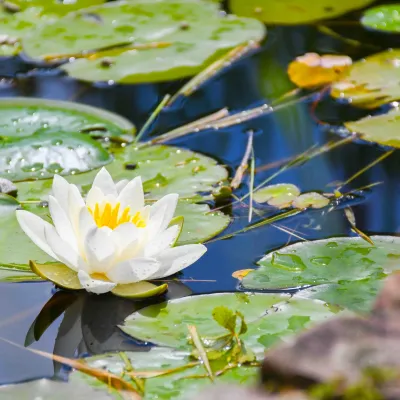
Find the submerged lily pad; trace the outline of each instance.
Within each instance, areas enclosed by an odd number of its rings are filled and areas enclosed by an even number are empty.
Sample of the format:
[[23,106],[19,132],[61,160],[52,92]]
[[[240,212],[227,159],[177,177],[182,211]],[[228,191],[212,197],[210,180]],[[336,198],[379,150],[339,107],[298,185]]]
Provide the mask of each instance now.
[[353,308],[352,301],[356,294],[357,287],[361,285],[368,285],[368,290],[358,292],[359,298],[364,299],[366,309],[371,302],[371,297],[375,292],[375,286],[390,273],[399,269],[400,250],[399,252],[400,238],[389,236],[372,236],[375,247],[357,237],[342,237],[306,242],[302,242],[294,244],[268,254],[258,262],[259,268],[250,273],[243,278],[242,284],[245,289],[283,289],[311,285],[328,285],[324,289],[316,287],[313,297],[318,298],[353,309],[359,310],[363,308],[359,304],[362,300],[358,299],[356,304]]
[[400,110],[397,107],[386,114],[363,118],[357,121],[346,122],[345,125],[347,129],[358,134],[362,139],[368,141],[398,148],[400,147]]
[[365,7],[376,0],[319,0],[315,1],[301,0],[230,0],[230,6],[233,12],[238,15],[257,18],[269,24],[298,24],[307,23],[323,19],[331,19],[354,10]]
[[375,30],[389,32],[400,32],[400,4],[387,4],[379,6],[370,8],[365,11],[361,19],[361,23],[368,28]]
[[[133,2],[111,2],[101,6],[91,7],[64,17],[52,24],[45,25],[33,34],[23,40],[23,51],[29,57],[38,61],[58,59],[67,59],[74,56],[81,58],[67,64],[63,68],[71,77],[87,81],[110,81],[131,83],[167,80],[193,75],[200,71],[217,57],[231,48],[251,40],[261,40],[265,35],[265,27],[256,20],[221,14],[218,5],[211,2],[188,0],[141,0]],[[100,52],[101,53],[82,55],[83,52]]]
[[100,390],[88,385],[81,381],[76,380],[73,385],[58,381],[46,379],[41,379],[22,383],[0,386],[0,397],[4,400],[29,400],[33,399],[48,400],[53,400],[55,397],[59,400],[69,400],[73,398],[76,400],[90,398],[94,398],[97,400],[107,400],[115,398],[105,390]]
[[118,115],[105,110],[73,102],[63,101],[49,100],[37,98],[29,98],[19,97],[17,98],[4,98],[0,99],[0,122],[1,136],[14,137],[18,138],[32,135],[38,130],[65,130],[78,133],[81,132],[90,135],[100,135],[103,137],[120,137],[125,140],[132,141],[135,130],[134,126],[127,120]]
[[[176,350],[169,348],[153,348],[146,352],[126,352],[125,354],[139,377],[143,377],[145,383],[143,400],[180,400],[193,398],[201,388],[212,384],[203,366],[199,363],[195,363],[189,352]],[[232,367],[214,378],[216,382],[227,383],[239,383],[246,386],[256,384],[259,372],[258,367],[249,365],[242,365],[237,367]],[[92,367],[105,369],[120,377],[127,366],[119,354],[111,353],[83,359]],[[80,372],[74,371],[70,376],[70,386],[84,382],[94,388],[103,390],[113,394],[115,399],[119,399],[118,395],[104,383]],[[210,361],[211,367],[215,373],[219,371],[224,367],[224,363]],[[126,380],[130,377],[126,375]]]
[[212,317],[213,310],[218,306],[224,306],[234,311],[239,311],[244,315],[248,329],[246,333],[241,336],[246,347],[252,350],[257,356],[262,357],[265,348],[282,339],[316,322],[330,317],[334,314],[324,303],[307,299],[298,298],[283,294],[256,294],[234,293],[220,293],[216,294],[195,296],[172,300],[161,304],[149,306],[129,316],[121,327],[123,331],[133,337],[147,342],[179,348],[189,348],[187,325],[195,325],[200,336],[209,337],[217,337],[227,332]]
[[400,49],[393,49],[369,56],[362,60],[355,62],[337,81],[333,83],[331,94],[334,98],[343,99],[350,101],[352,105],[364,108],[374,108],[387,103],[400,99],[400,75],[399,71],[400,65]]
[[112,159],[108,152],[97,142],[93,139],[78,133],[68,132],[54,132],[38,131],[29,137],[15,138],[4,138],[0,142],[0,174],[5,177],[13,181],[20,181],[30,179],[36,179],[52,177],[56,173],[63,175],[73,174],[88,171],[109,163]]

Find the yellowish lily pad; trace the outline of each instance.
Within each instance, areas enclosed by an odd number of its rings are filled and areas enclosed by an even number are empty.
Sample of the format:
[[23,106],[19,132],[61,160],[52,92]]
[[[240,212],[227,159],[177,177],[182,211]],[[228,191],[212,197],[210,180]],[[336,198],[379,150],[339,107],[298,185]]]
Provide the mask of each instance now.
[[293,207],[300,209],[303,209],[311,207],[317,209],[326,207],[330,202],[330,200],[326,197],[316,192],[308,192],[310,193],[305,193],[296,198],[293,202]]
[[320,55],[316,53],[308,53],[298,57],[288,65],[288,74],[291,81],[299,87],[304,88],[314,88],[330,84],[338,79],[339,75],[348,70],[352,63],[352,59],[350,57],[343,55]]
[[284,208],[289,207],[292,203],[300,194],[300,189],[296,186],[292,184],[285,184],[281,184],[271,185],[266,187],[259,190],[254,193],[254,200],[259,203],[263,203],[267,202],[269,205],[274,206],[280,208]]
[[31,270],[39,276],[46,280],[48,280],[60,287],[67,289],[75,290],[82,289],[82,287],[78,279],[77,273],[63,264],[55,262],[51,263],[39,264],[31,260],[30,261],[30,266]]
[[396,108],[386,114],[363,118],[357,121],[346,122],[345,125],[347,129],[358,134],[362,139],[368,141],[398,148],[400,147],[400,110]]
[[363,108],[371,109],[396,100],[400,100],[400,49],[393,49],[366,57],[365,59],[356,62],[333,83],[331,94],[334,98],[346,99],[354,105]]
[[114,295],[126,298],[137,299],[147,298],[155,296],[160,295],[166,292],[168,288],[168,284],[163,284],[159,286],[146,281],[141,282],[133,283],[132,284],[118,285],[111,291]]

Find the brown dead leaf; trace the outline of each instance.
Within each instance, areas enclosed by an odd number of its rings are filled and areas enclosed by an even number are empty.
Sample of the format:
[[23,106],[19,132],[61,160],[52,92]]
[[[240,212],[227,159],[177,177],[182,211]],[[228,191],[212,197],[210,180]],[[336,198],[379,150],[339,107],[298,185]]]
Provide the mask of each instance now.
[[291,81],[301,88],[314,88],[328,85],[337,80],[338,76],[352,65],[352,60],[350,57],[342,55],[320,55],[316,53],[307,53],[298,57],[288,65],[288,74]]

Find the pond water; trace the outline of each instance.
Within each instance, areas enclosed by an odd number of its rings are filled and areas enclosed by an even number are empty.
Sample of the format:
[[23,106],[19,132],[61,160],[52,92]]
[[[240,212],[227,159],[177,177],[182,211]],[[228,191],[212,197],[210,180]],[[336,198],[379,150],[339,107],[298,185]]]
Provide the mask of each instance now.
[[[32,333],[28,333],[31,325],[42,308],[55,294],[51,283],[0,283],[0,337],[21,344],[21,349],[0,340],[0,384],[21,381],[40,377],[65,376],[65,369],[53,361],[28,352],[22,348],[26,342],[33,348],[70,357],[116,350],[131,350],[143,345],[126,336],[116,327],[125,317],[144,304],[109,296],[100,296],[85,294],[67,300],[54,297],[53,302],[46,310],[49,323],[54,320],[38,341],[32,340]],[[151,133],[155,135],[225,107],[234,110],[242,110],[270,102],[293,88],[286,74],[287,64],[297,56],[309,52],[347,54],[356,59],[387,47],[386,38],[355,28],[345,28],[346,36],[356,38],[361,45],[355,46],[320,32],[316,25],[270,28],[268,40],[259,51],[231,66],[189,98],[162,113]],[[253,129],[257,173],[255,177],[256,185],[278,170],[281,162],[303,152],[314,145],[321,145],[330,140],[341,140],[338,136],[317,122],[316,118],[333,125],[369,114],[346,105],[338,105],[328,98],[321,99],[314,116],[310,111],[314,97],[307,97],[272,113],[225,129],[201,131],[170,143],[212,156],[227,166],[232,177],[240,162],[247,142],[247,132]],[[332,210],[311,210],[278,223],[274,226],[268,225],[225,240],[217,240],[207,244],[208,253],[182,274],[182,283],[170,286],[169,298],[192,294],[237,290],[238,280],[230,276],[234,271],[255,267],[255,263],[267,252],[299,239],[283,230],[292,229],[300,236],[308,240],[340,235],[354,235],[343,213],[343,208]],[[50,71],[35,70],[22,73],[13,81],[8,81],[7,74],[13,67],[4,60],[3,73],[5,77],[0,86],[0,97],[21,96],[75,101],[104,108],[124,116],[140,127],[165,93],[172,93],[182,86],[184,80],[158,84],[126,85],[93,85],[83,84]],[[375,187],[353,203],[358,228],[369,234],[396,233],[400,225],[400,180],[398,175],[400,155],[396,153],[363,174],[349,185],[348,190],[379,182],[385,183]],[[353,143],[332,150],[279,175],[272,183],[293,183],[305,191],[331,191],[333,182],[344,181],[384,153],[379,146]],[[223,235],[247,226],[248,207],[237,203],[222,209],[233,216],[233,221]],[[58,312],[64,301],[72,302],[67,314]],[[248,184],[243,184],[236,195],[241,196],[248,192]],[[336,30],[343,32],[343,26]]]

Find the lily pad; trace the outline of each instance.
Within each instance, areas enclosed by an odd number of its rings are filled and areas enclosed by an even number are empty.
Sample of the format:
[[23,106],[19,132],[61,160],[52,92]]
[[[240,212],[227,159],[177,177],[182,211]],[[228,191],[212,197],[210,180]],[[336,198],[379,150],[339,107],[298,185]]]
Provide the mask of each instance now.
[[[203,242],[216,235],[226,228],[230,221],[228,216],[218,211],[210,213],[210,207],[206,204],[196,204],[197,201],[203,201],[204,197],[198,195],[197,192],[210,192],[217,183],[226,179],[228,175],[227,170],[221,166],[213,159],[192,151],[166,146],[153,146],[140,148],[132,145],[114,151],[114,161],[106,167],[116,182],[123,179],[132,179],[136,176],[141,176],[143,181],[147,199],[150,203],[169,193],[177,193],[181,196],[175,216],[183,215],[184,219],[182,234],[178,240],[178,244]],[[18,183],[18,199],[23,200],[46,200],[51,190],[52,180],[42,180],[35,182],[24,182]],[[89,190],[98,170],[67,177],[70,182],[80,186],[84,195]]]
[[101,390],[77,380],[73,385],[58,381],[46,379],[41,379],[22,383],[0,386],[0,397],[4,400],[29,400],[33,399],[52,400],[56,398],[59,400],[69,400],[73,398],[76,400],[81,400],[89,398],[94,398],[98,400],[107,400],[115,398],[105,390]]
[[341,15],[357,9],[362,8],[370,4],[376,0],[355,0],[351,1],[341,0],[320,0],[316,1],[302,0],[286,0],[282,1],[270,0],[230,0],[231,11],[238,15],[256,18],[268,24],[301,24],[319,20],[335,18]]
[[80,283],[76,272],[61,263],[50,263],[40,264],[30,261],[30,266],[32,271],[43,279],[48,280],[63,288],[75,290],[83,289]]
[[[28,264],[30,259],[33,259],[40,263],[43,263],[54,260],[38,248],[22,231],[17,221],[15,214],[15,210],[20,204],[9,207],[0,207],[3,229],[0,229],[0,252],[1,256],[0,265],[0,282],[19,282],[37,280],[42,280],[37,275],[32,272]],[[25,209],[37,213],[40,217],[45,217],[47,209],[35,206],[25,207]]]
[[400,4],[387,4],[379,6],[370,8],[365,11],[361,19],[361,23],[366,27],[375,30],[387,32],[400,32]]
[[30,179],[36,179],[52,177],[56,173],[63,175],[73,174],[88,171],[109,163],[112,159],[108,152],[96,141],[79,133],[67,132],[56,132],[38,131],[29,137],[15,138],[8,138],[4,137],[0,144],[0,174],[13,181],[20,181]]
[[357,121],[346,122],[345,125],[347,129],[358,134],[360,138],[367,141],[398,148],[400,147],[400,110],[396,108],[385,114],[363,118]]
[[333,82],[337,79],[339,75],[348,69],[352,63],[352,59],[350,57],[342,55],[320,55],[316,53],[307,53],[298,57],[288,65],[288,74],[291,81],[301,88],[311,89],[331,84]]
[[[201,388],[212,384],[203,367],[200,363],[194,363],[189,352],[176,350],[169,348],[153,348],[146,352],[126,352],[125,354],[138,376],[143,376],[145,383],[143,400],[181,400],[193,398]],[[238,367],[233,367],[213,379],[217,382],[226,383],[239,383],[246,386],[256,384],[259,372],[258,367],[247,365],[242,365]],[[92,367],[104,369],[120,376],[127,366],[119,354],[111,353],[83,359]],[[80,372],[74,371],[70,376],[70,386],[84,382],[94,388],[108,391],[109,389],[106,384]],[[220,371],[224,365],[218,362],[210,362],[214,373]],[[114,398],[119,399],[116,393]]]
[[254,194],[254,200],[259,203],[263,203],[267,202],[269,205],[274,206],[280,208],[285,208],[290,206],[294,200],[296,198],[301,194],[300,189],[296,186],[292,184],[278,184],[276,185],[271,185],[256,191]]
[[18,138],[31,135],[40,130],[66,130],[78,133],[80,132],[91,135],[106,137],[120,137],[127,141],[132,141],[135,130],[134,126],[127,120],[115,114],[105,110],[73,102],[63,101],[49,100],[37,98],[29,98],[19,97],[17,98],[4,98],[0,99],[0,124],[1,136],[13,137]]
[[304,209],[311,207],[317,209],[326,207],[330,202],[330,200],[326,197],[316,192],[311,192],[302,194],[293,200],[293,205],[295,208]]
[[216,294],[195,296],[172,300],[161,304],[149,306],[129,316],[121,327],[124,332],[137,339],[161,345],[185,349],[189,348],[187,325],[195,325],[200,336],[209,337],[217,337],[227,332],[211,316],[216,306],[224,306],[234,311],[239,311],[244,315],[248,328],[247,332],[241,336],[245,345],[259,357],[263,357],[264,349],[278,341],[316,322],[328,318],[334,314],[324,303],[307,299],[293,297],[285,294],[220,293]]
[[[116,182],[123,179],[132,179],[139,174],[143,179],[148,203],[152,204],[157,199],[169,193],[177,192],[181,196],[175,216],[183,216],[184,221],[181,235],[177,243],[178,245],[203,242],[218,234],[227,227],[230,222],[230,217],[218,211],[210,212],[209,204],[199,204],[195,202],[207,200],[207,196],[200,196],[198,192],[206,193],[211,191],[214,185],[228,177],[227,171],[214,160],[198,153],[174,147],[162,146],[155,146],[140,148],[130,145],[114,151],[115,158],[107,167]],[[2,218],[3,226],[8,229],[0,229],[0,278],[9,281],[31,280],[35,275],[30,272],[29,259],[41,264],[55,261],[32,243],[19,226],[14,213],[15,207]],[[17,183],[19,201],[47,201],[52,185],[52,179],[41,180]],[[79,186],[84,196],[91,186],[97,171],[67,176],[66,178],[71,182]],[[24,206],[24,208],[51,222],[48,210],[44,203],[33,206]],[[19,275],[21,268],[24,272]],[[15,206],[19,206],[18,201]]]
[[118,296],[127,298],[136,299],[146,298],[159,295],[164,293],[168,288],[168,284],[163,284],[159,286],[153,284],[149,282],[143,281],[137,283],[122,285],[117,285],[112,291],[112,293]]
[[86,7],[104,3],[104,0],[81,0],[70,2],[66,1],[48,0],[15,0],[11,2],[3,2],[0,7],[0,35],[3,40],[0,50],[0,55],[7,56],[18,54],[21,49],[19,41],[23,38],[30,35],[38,27],[46,23],[55,21],[60,16],[75,10]]
[[[399,253],[400,238],[389,236],[372,236],[374,247],[359,237],[340,237],[294,244],[268,254],[258,262],[260,267],[244,277],[241,283],[245,289],[284,289],[312,285],[330,285],[323,288],[316,287],[313,297],[318,298],[356,310],[368,308],[375,293],[375,286],[390,273],[399,269],[400,251]],[[357,292],[357,286],[366,285],[366,290],[358,292],[358,298],[354,308],[352,303]],[[359,304],[364,300],[365,307]]]
[[79,58],[65,65],[63,69],[72,77],[87,81],[109,81],[125,83],[134,83],[167,80],[196,74],[222,54],[233,47],[251,40],[261,40],[265,35],[265,28],[259,21],[220,13],[219,5],[209,2],[190,0],[142,0],[133,2],[111,2],[101,6],[91,7],[66,16],[51,24],[45,25],[23,40],[23,52],[29,57],[37,61],[50,61],[54,59],[67,59],[73,57]]
[[355,62],[337,81],[333,83],[331,94],[334,98],[343,99],[350,101],[352,105],[368,109],[378,107],[384,104],[400,99],[400,75],[399,71],[400,65],[400,49],[393,49],[366,57],[365,59]]

